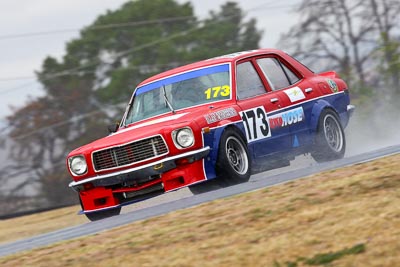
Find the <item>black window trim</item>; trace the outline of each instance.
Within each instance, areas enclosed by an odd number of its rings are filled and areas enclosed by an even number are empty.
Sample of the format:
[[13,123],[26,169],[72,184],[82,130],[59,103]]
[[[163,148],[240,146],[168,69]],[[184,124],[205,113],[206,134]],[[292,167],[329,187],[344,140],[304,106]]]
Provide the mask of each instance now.
[[[236,101],[241,101],[265,95],[271,92],[270,84],[264,79],[266,79],[265,75],[263,75],[261,70],[259,66],[255,61],[257,57],[258,56],[254,57],[248,57],[240,60],[235,63],[235,76],[236,74],[235,81]],[[245,97],[243,98],[239,98],[237,82],[237,77],[238,75],[237,68],[240,64],[250,62],[256,72],[262,83],[264,88],[265,92],[257,95]]]
[[[292,85],[296,83],[300,80],[302,79],[298,77],[300,76],[298,75],[294,72],[285,64],[278,58],[279,59],[277,59],[280,64],[280,66],[283,71],[285,75],[288,80],[289,84]],[[297,78],[296,82],[292,83],[287,72],[284,67],[293,73]]]
[[[270,53],[270,54],[259,55],[253,58],[254,62],[260,70],[262,75],[262,80],[265,80],[268,84],[268,90],[270,90],[268,93],[286,89],[293,86],[298,83],[304,79],[304,76],[297,70],[288,62],[285,60],[279,55],[274,53]],[[279,62],[280,66],[289,82],[289,86],[273,90],[270,84],[268,77],[267,78],[257,61],[258,60],[265,58],[273,58],[277,60]],[[298,79],[295,83],[291,84],[290,80],[288,77],[288,75],[284,69],[282,65],[282,64],[296,75]]]

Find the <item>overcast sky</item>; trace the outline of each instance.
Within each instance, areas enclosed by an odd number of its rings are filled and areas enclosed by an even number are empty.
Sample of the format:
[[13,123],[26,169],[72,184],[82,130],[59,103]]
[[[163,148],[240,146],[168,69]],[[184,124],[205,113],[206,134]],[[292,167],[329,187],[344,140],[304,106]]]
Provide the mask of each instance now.
[[[59,57],[63,56],[66,42],[79,36],[78,30],[92,23],[98,15],[102,14],[109,10],[115,10],[128,0],[15,0],[11,1],[0,1],[0,16],[1,20],[0,29],[0,122],[6,115],[11,113],[9,106],[22,107],[27,100],[41,95],[42,91],[39,83],[35,82],[34,71],[39,70],[43,59],[48,55]],[[261,47],[275,47],[281,33],[285,32],[296,23],[298,18],[292,11],[295,4],[299,3],[299,0],[285,0],[281,1],[263,0],[237,0],[243,11],[247,11],[247,16],[258,18],[258,28],[264,30],[264,36],[261,43]],[[221,5],[228,0],[192,0],[196,15],[202,18],[206,16],[210,10],[218,10]],[[26,36],[27,33],[59,31],[57,30],[73,30],[60,33],[35,36]],[[26,35],[18,38],[14,35]],[[177,0],[182,3],[188,1]]]

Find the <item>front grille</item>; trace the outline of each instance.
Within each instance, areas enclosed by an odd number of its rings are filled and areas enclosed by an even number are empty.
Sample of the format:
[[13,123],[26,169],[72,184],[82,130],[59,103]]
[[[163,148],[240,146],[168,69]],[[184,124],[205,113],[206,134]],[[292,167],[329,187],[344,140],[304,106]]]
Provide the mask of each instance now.
[[94,169],[97,171],[109,169],[129,165],[146,160],[158,157],[164,155],[168,153],[168,149],[162,137],[158,135],[145,139],[117,147],[114,147],[94,152],[93,155],[93,159]]

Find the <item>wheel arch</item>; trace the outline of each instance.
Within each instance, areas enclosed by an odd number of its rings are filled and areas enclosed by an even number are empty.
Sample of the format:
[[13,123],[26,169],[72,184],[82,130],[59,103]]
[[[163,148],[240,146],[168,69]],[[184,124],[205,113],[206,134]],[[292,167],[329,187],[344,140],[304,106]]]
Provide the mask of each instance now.
[[205,168],[207,180],[211,180],[217,177],[217,162],[221,139],[223,133],[229,129],[233,129],[237,133],[239,134],[242,139],[249,150],[249,154],[251,153],[250,150],[244,130],[245,130],[242,121],[232,121],[226,120],[220,122],[217,126],[212,128],[210,132],[203,132],[204,146],[210,146],[210,152],[205,162]]
[[316,133],[319,125],[320,117],[323,111],[325,110],[329,110],[333,112],[339,119],[340,122],[340,119],[338,111],[328,102],[324,100],[319,100],[321,101],[317,101],[313,107],[311,114],[310,126],[309,129],[311,129],[312,132]]
[[[343,158],[346,150],[346,139],[342,124],[341,123],[340,118],[336,110],[330,107],[326,107],[322,109],[319,118],[316,131],[314,147],[311,152],[312,157],[318,162],[324,162]],[[325,123],[328,116],[334,119],[334,125],[327,128]]]
[[[243,123],[231,123],[219,129],[218,135],[219,137],[215,141],[215,151],[217,151],[215,168],[218,179],[218,183],[222,186],[227,186],[248,181],[252,172],[252,155],[245,136]],[[230,146],[229,151],[225,146],[228,142],[232,142]],[[239,127],[243,125],[243,128]]]
[[220,149],[219,148],[221,137],[224,133],[225,132],[230,129],[238,133],[247,146],[248,144],[247,139],[244,132],[244,128],[240,128],[237,123],[229,123],[231,124],[226,124],[226,126],[225,127],[217,128],[219,129],[217,139],[216,137],[217,142],[215,142],[215,145],[217,145],[216,149]]
[[[216,162],[220,145],[220,141],[223,134],[225,132],[229,129],[231,129],[238,133],[244,142],[246,146],[248,146],[248,142],[244,131],[244,128],[243,123],[230,122],[216,128],[214,134],[214,141],[212,145],[212,159],[215,164]],[[242,125],[243,126],[241,129],[240,125]]]

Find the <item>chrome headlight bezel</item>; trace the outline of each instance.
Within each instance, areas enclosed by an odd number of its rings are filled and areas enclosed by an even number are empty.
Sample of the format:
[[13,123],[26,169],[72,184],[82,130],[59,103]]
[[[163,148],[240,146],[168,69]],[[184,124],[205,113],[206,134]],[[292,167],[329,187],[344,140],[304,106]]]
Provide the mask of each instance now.
[[190,147],[194,145],[195,141],[194,135],[192,129],[189,127],[185,127],[174,130],[172,133],[172,138],[175,146],[179,149],[185,149]]
[[85,158],[83,155],[79,155],[77,156],[73,156],[69,158],[68,159],[68,165],[69,169],[74,176],[81,176],[87,173],[88,169],[87,163]]

